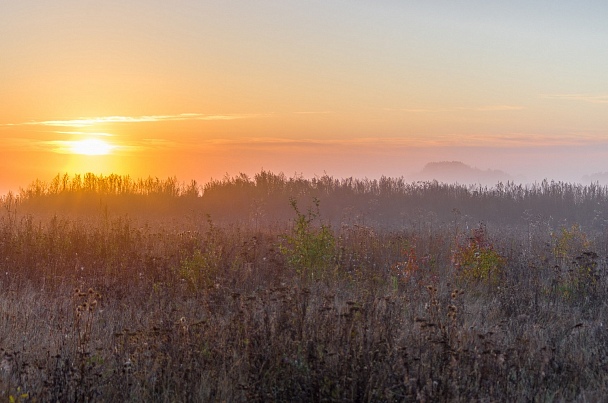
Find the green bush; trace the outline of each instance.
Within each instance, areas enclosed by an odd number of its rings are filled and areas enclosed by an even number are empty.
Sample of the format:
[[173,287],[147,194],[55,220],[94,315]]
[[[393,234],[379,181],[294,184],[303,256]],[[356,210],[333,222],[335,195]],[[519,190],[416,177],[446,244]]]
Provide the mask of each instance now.
[[488,241],[485,226],[481,226],[473,231],[473,236],[469,238],[466,245],[460,245],[453,256],[453,260],[459,277],[467,281],[482,281],[494,284],[498,282],[501,271],[506,263],[504,258],[500,254],[494,250],[492,243]]
[[301,213],[297,205],[296,199],[291,198],[290,203],[296,214],[294,222],[294,226],[290,234],[283,237],[283,242],[279,245],[279,249],[287,261],[289,268],[294,269],[299,275],[313,280],[327,277],[333,268],[334,264],[336,251],[335,250],[336,244],[335,237],[329,226],[323,224],[316,228],[313,224],[315,220],[319,219],[319,200],[315,198],[313,200],[315,206],[314,211],[311,207],[306,214]]
[[202,248],[198,247],[192,254],[187,256],[180,261],[179,272],[180,277],[186,281],[189,289],[193,291],[208,288],[214,285],[215,280],[220,273],[223,252],[223,248],[220,242],[220,236],[219,229],[215,227],[210,217],[207,217],[209,227],[204,244]]

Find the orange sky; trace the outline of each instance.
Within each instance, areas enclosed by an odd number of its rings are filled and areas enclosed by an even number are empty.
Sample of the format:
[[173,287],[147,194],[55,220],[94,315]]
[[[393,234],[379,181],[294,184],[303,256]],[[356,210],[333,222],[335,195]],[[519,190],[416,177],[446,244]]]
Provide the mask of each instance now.
[[[268,170],[290,174],[372,177],[412,175],[430,161],[459,160],[476,167],[504,170],[527,181],[542,178],[577,180],[583,175],[607,170],[608,144],[608,52],[607,3],[603,2],[483,2],[313,1],[143,2],[88,2],[61,0],[51,3],[28,0],[3,4],[0,16],[0,193],[26,185],[36,178],[48,180],[60,172],[120,173],[135,176],[175,176],[184,181]],[[76,155],[73,142],[96,138],[114,147],[108,155]]]

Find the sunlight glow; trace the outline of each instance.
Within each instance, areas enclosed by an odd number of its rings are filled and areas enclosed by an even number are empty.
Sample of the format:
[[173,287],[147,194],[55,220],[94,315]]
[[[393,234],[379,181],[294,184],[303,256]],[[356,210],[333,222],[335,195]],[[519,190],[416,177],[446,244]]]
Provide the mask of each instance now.
[[71,153],[75,154],[90,155],[105,155],[110,154],[114,147],[106,142],[102,140],[96,139],[85,139],[87,140],[74,141],[71,145],[70,149]]

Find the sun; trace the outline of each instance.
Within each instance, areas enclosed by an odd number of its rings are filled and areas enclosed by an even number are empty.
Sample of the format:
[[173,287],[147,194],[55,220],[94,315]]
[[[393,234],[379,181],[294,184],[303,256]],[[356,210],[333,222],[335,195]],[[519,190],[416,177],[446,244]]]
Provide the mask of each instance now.
[[87,139],[83,140],[77,141],[73,141],[70,147],[70,152],[74,154],[89,155],[91,156],[96,155],[106,155],[111,153],[114,147],[105,141],[98,139]]

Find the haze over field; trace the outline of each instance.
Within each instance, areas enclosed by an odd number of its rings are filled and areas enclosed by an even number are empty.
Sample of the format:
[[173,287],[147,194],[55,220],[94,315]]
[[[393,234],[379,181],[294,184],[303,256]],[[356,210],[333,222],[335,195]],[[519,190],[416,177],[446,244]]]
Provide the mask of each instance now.
[[251,175],[263,169],[307,176],[326,173],[338,177],[410,176],[422,171],[428,162],[458,161],[482,171],[498,170],[525,181],[548,179],[579,181],[586,175],[608,171],[608,46],[608,3],[601,1],[531,1],[489,2],[470,0],[461,2],[339,1],[120,2],[36,1],[4,2],[0,8],[0,193],[23,186],[36,178],[47,180],[60,172],[169,177],[202,181],[243,172]]

